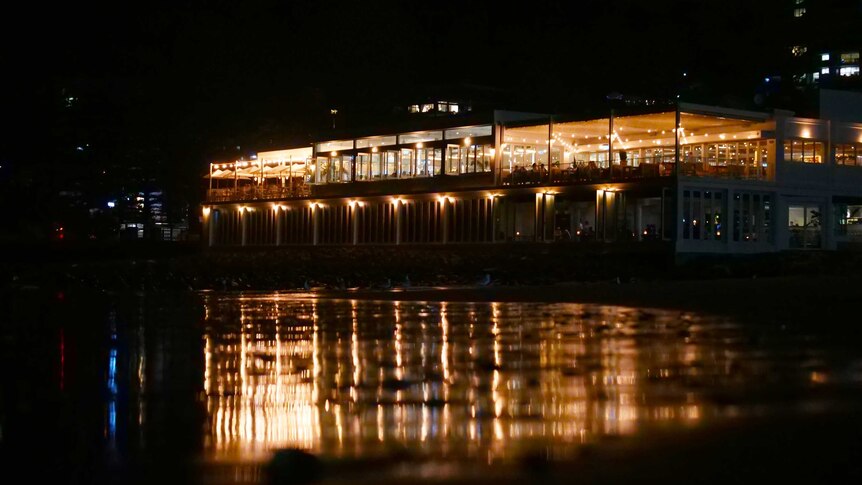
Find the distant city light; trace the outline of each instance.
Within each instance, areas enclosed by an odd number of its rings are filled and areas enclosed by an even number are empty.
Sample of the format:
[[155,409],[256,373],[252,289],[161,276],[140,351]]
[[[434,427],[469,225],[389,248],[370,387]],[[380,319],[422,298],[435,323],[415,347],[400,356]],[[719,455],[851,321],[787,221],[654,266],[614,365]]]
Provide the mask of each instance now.
[[107,203],[107,207],[110,208],[115,208],[116,204],[116,201],[108,201]]

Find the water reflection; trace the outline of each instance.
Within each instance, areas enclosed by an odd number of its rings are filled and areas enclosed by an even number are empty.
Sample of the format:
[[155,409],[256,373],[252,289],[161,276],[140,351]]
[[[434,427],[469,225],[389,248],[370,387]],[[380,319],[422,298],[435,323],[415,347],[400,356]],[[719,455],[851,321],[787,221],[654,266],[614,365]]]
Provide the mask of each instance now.
[[215,460],[266,460],[274,448],[298,447],[329,456],[367,457],[402,449],[425,456],[479,459],[483,461],[505,460],[538,450],[552,457],[568,457],[579,445],[605,437],[632,434],[644,425],[689,425],[733,410],[705,404],[702,388],[740,388],[768,373],[768,365],[753,359],[741,374],[732,337],[737,331],[734,327],[677,312],[572,304],[393,302],[300,299],[286,295],[236,296],[208,296],[205,301],[204,372],[208,430],[204,441],[205,453]]

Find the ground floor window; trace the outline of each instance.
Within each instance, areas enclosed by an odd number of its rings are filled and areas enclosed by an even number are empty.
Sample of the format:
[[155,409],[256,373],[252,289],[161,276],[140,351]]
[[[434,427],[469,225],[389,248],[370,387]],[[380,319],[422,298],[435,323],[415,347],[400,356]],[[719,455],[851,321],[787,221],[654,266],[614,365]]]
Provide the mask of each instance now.
[[683,197],[682,219],[683,227],[683,240],[711,240],[720,241],[727,236],[723,234],[724,216],[726,209],[726,196],[724,190],[683,190]]
[[862,205],[854,204],[839,203],[834,205],[836,218],[835,231],[836,235],[846,237],[850,240],[855,241],[862,241]]
[[772,242],[772,198],[770,194],[744,192],[736,192],[732,201],[733,225],[733,242]]
[[790,205],[788,211],[789,248],[821,248],[821,210],[819,205]]

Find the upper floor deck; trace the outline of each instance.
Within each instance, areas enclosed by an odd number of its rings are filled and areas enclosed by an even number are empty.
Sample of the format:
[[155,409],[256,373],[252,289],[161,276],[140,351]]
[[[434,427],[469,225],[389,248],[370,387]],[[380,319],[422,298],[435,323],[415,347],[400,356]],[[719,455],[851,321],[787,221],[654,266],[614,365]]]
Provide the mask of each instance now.
[[763,182],[823,180],[828,184],[836,178],[834,166],[855,168],[841,178],[850,181],[862,176],[862,126],[682,104],[681,110],[587,120],[542,115],[511,117],[495,115],[481,122],[377,135],[326,140],[304,147],[259,153],[252,159],[210,164],[208,201],[217,202],[370,195],[549,185],[584,184],[652,179],[676,176]]

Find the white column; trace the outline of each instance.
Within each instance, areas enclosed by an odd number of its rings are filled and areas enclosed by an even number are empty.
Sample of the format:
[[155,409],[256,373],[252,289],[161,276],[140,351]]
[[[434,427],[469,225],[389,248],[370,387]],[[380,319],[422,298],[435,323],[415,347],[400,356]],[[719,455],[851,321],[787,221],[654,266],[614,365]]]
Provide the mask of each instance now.
[[241,208],[239,211],[240,224],[241,236],[241,246],[246,246],[248,237],[248,217],[245,208]]
[[320,236],[320,211],[319,207],[317,203],[313,203],[311,206],[312,230],[312,244],[316,246],[319,242]]
[[359,214],[360,206],[361,202],[357,202],[350,205],[350,214],[352,226],[352,244],[357,245],[359,241]]
[[276,233],[275,242],[276,246],[279,246],[283,244],[283,220],[284,212],[280,206],[276,206],[274,211],[275,219],[275,229]]
[[449,239],[449,220],[450,218],[448,213],[450,204],[448,198],[443,197],[440,203],[440,217],[442,234],[441,241],[443,244],[448,243]]
[[402,227],[404,203],[400,199],[396,199],[393,203],[393,221],[395,228],[395,244],[401,244],[402,240]]

